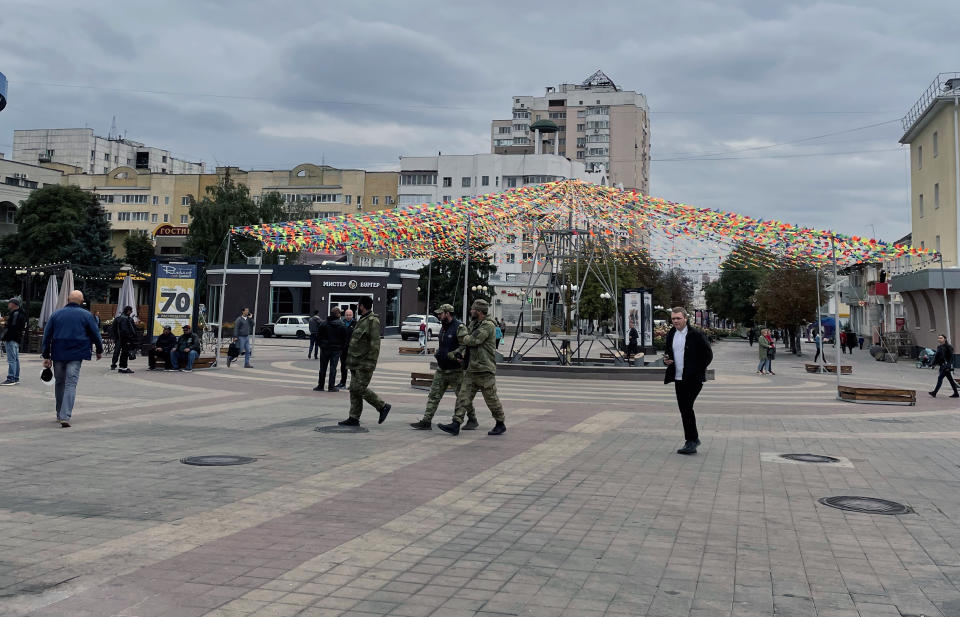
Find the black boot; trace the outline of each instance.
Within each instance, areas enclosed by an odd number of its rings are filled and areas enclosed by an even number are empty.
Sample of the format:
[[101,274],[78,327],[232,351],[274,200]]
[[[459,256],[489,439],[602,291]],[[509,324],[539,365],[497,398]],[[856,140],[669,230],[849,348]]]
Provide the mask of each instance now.
[[344,420],[338,422],[338,425],[343,426],[359,426],[360,423],[358,419],[350,417]]
[[493,429],[488,431],[488,435],[494,436],[503,434],[507,431],[503,421],[497,421]]
[[379,417],[378,424],[382,424],[385,420],[391,409],[391,404],[385,404],[379,411]]
[[697,441],[686,441],[683,447],[677,450],[677,453],[680,454],[689,455],[696,454],[697,450]]
[[424,420],[420,420],[420,421],[409,424],[413,429],[420,430],[432,430],[432,426],[431,422]]
[[462,430],[474,430],[478,428],[479,424],[476,418],[468,418],[467,422],[462,426]]
[[455,436],[459,434],[461,427],[459,423],[454,420],[447,424],[438,424],[438,428],[447,433]]

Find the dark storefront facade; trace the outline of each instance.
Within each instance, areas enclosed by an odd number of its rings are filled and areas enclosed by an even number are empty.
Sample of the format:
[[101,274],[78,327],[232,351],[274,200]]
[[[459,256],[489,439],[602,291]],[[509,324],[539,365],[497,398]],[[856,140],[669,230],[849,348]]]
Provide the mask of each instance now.
[[[418,311],[417,290],[418,276],[415,271],[371,267],[298,265],[265,265],[260,272],[259,295],[256,312],[258,328],[284,315],[311,315],[316,309],[325,317],[334,306],[356,310],[357,303],[363,295],[372,298],[374,311],[380,316],[385,334],[397,334],[403,317]],[[229,334],[229,326],[246,306],[253,310],[257,291],[257,265],[233,264],[228,268],[224,312]],[[223,277],[223,267],[207,270],[208,291],[207,300],[208,321],[212,324],[221,324],[219,309]]]

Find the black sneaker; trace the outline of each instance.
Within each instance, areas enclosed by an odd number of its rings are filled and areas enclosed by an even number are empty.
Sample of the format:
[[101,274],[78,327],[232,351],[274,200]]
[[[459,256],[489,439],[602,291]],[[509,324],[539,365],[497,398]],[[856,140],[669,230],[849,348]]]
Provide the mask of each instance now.
[[479,426],[479,422],[474,418],[472,418],[467,420],[467,421],[462,427],[463,430],[476,430]]
[[340,390],[341,389],[335,386],[332,386],[328,388],[329,393],[330,392],[339,392]]
[[123,369],[118,370],[118,373],[125,374],[132,374],[135,372],[131,369],[127,368]]
[[345,382],[341,382],[336,385],[337,388],[342,388],[346,387],[346,383]]
[[313,391],[318,391],[320,392],[324,391],[324,388],[320,386],[317,386],[313,388]]
[[385,404],[379,411],[379,417],[378,424],[382,424],[385,420],[390,411],[392,406],[389,404]]
[[111,365],[109,370],[111,370],[112,371],[117,369],[117,366],[115,365]]
[[68,428],[71,426],[69,422],[61,420],[60,422],[61,428]]
[[492,436],[503,435],[506,431],[505,423],[501,421],[497,421],[494,428],[488,431],[488,435]]
[[676,451],[679,454],[689,455],[696,454],[697,450],[697,442],[693,441],[686,441],[684,446]]
[[455,436],[459,434],[461,428],[459,423],[454,420],[447,424],[438,424],[438,428],[447,433]]
[[8,386],[17,385],[19,382],[16,380],[8,378],[0,384],[0,386]]
[[928,393],[930,396],[935,398],[936,397],[936,393],[933,391],[929,391]]
[[432,430],[432,423],[424,420],[420,420],[420,421],[409,424],[413,429],[420,430]]
[[338,422],[338,425],[343,426],[359,426],[360,424],[359,420],[351,417],[344,420]]
[[955,393],[951,395],[950,396],[949,398],[960,398],[960,393]]

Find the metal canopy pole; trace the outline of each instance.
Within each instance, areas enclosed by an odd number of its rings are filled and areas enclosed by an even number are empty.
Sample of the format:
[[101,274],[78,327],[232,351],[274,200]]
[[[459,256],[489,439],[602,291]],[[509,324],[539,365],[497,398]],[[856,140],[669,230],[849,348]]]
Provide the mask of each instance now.
[[824,335],[822,326],[821,307],[821,302],[819,286],[819,268],[815,269],[816,277],[817,310],[817,333],[820,337],[820,344],[819,348],[820,352],[820,362],[825,364],[824,343]]
[[430,310],[430,300],[432,277],[432,253],[431,256],[428,260],[428,284],[426,298],[426,306],[425,310],[426,314],[426,319],[429,320]]
[[467,222],[465,246],[465,255],[464,282],[462,318],[463,323],[468,323],[467,319],[468,313],[469,272],[470,254],[471,222],[469,214],[467,216]]
[[215,354],[215,358],[214,365],[219,366],[222,343],[224,320],[224,304],[227,285],[227,273],[229,261],[230,247],[230,237],[231,233],[229,229],[226,236],[226,245],[222,278],[221,294],[219,306],[219,319],[217,343]]
[[945,279],[943,257],[942,253],[939,255],[940,259],[940,268],[943,298],[946,323],[946,334],[948,338],[948,342],[954,340],[952,335],[950,318],[949,313],[949,308],[947,298],[947,289]]
[[256,337],[257,315],[258,309],[260,285],[262,269],[262,262],[264,254],[263,247],[261,246],[260,254],[258,257],[258,264],[254,305],[253,314],[254,326],[252,334],[250,338],[250,347],[251,355],[252,357]]
[[840,332],[839,313],[839,285],[837,259],[835,247],[835,239],[831,235],[831,248],[833,264],[834,284],[834,297],[835,337],[834,335],[835,343],[836,371],[838,391],[837,392],[837,398],[840,398],[839,393],[841,370]]

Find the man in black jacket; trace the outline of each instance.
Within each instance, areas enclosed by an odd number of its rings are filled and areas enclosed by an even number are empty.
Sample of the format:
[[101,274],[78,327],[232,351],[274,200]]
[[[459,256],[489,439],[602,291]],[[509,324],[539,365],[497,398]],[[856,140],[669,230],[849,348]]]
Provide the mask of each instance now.
[[27,323],[25,312],[22,310],[19,298],[10,298],[8,302],[9,313],[6,320],[6,327],[2,338],[6,352],[8,364],[8,377],[0,385],[15,385],[19,383],[20,364],[19,359],[19,347],[22,340]]
[[115,318],[113,325],[113,330],[115,334],[115,349],[111,370],[117,369],[117,361],[119,355],[119,373],[132,374],[134,371],[128,368],[128,363],[130,350],[135,343],[137,338],[137,334],[132,316],[133,308],[130,306],[126,306],[120,315]]
[[320,349],[320,368],[318,378],[318,384],[314,391],[324,391],[323,383],[325,375],[329,374],[328,381],[328,391],[337,393],[340,389],[335,384],[337,365],[343,349],[346,348],[348,328],[340,318],[340,311],[339,307],[333,307],[327,320],[319,324],[317,334],[317,343]]
[[149,370],[156,370],[156,362],[158,357],[163,359],[166,368],[171,370],[172,366],[170,356],[171,352],[177,345],[177,337],[173,335],[171,326],[164,326],[162,334],[157,337],[154,348],[149,351],[148,356],[148,366]]
[[353,331],[356,325],[356,321],[354,318],[354,312],[348,308],[343,314],[343,321],[347,329],[346,338],[341,351],[340,364],[341,367],[340,372],[341,376],[340,381],[335,387],[342,388],[346,387],[347,370],[346,365],[346,360],[347,352]]
[[695,454],[700,443],[694,410],[694,403],[706,379],[706,371],[713,358],[712,350],[708,341],[703,333],[688,325],[687,312],[683,307],[676,307],[671,310],[671,321],[673,326],[666,336],[664,355],[664,363],[666,367],[664,383],[674,382],[676,395],[684,429],[685,445],[676,452],[680,454]]

